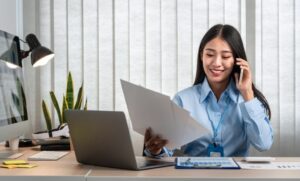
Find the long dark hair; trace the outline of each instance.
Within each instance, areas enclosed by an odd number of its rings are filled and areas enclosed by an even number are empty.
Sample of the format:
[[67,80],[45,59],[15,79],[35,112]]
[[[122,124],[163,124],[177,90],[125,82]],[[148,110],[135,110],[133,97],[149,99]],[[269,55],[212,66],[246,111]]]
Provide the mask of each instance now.
[[[198,52],[197,70],[195,79],[194,84],[195,85],[203,82],[206,75],[204,71],[202,59],[202,56],[205,45],[214,38],[219,37],[226,41],[230,47],[235,61],[237,57],[238,58],[241,58],[247,61],[246,53],[243,44],[240,34],[233,26],[229,25],[225,25],[217,24],[209,29],[207,33],[204,36],[200,44]],[[254,96],[258,98],[265,108],[270,119],[271,117],[271,110],[269,105],[266,99],[262,93],[257,89],[256,88],[252,82],[252,87],[254,94]],[[231,75],[234,81],[234,72],[232,71]]]

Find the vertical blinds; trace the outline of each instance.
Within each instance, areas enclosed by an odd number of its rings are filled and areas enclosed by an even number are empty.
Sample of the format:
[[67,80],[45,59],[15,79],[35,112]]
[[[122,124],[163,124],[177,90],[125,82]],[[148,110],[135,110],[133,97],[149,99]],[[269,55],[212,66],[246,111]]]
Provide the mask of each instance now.
[[300,66],[299,64],[300,58],[299,54],[300,50],[300,2],[296,0],[256,0],[256,28],[255,33],[256,41],[255,45],[256,49],[255,61],[256,75],[256,83],[265,95],[271,107],[272,113],[272,119],[271,123],[274,130],[274,143],[270,154],[280,156],[300,156],[300,116],[299,112],[300,104]]
[[[40,70],[39,75],[41,84],[40,91],[40,99],[46,99],[50,104],[50,99],[48,95],[49,90],[54,90],[60,101],[65,90],[67,72],[71,71],[73,77],[76,91],[83,82],[84,84],[85,94],[88,98],[88,109],[127,110],[120,85],[120,79],[128,80],[135,83],[172,96],[179,90],[192,85],[196,69],[198,47],[202,37],[208,28],[218,23],[230,23],[240,30],[243,19],[241,15],[241,0],[231,0],[227,1],[221,0],[206,1],[190,0],[91,0],[87,1],[79,0],[47,0],[36,2],[39,16],[38,25],[40,41],[47,46],[52,47],[56,55],[55,60]],[[39,119],[43,119],[42,114]]]

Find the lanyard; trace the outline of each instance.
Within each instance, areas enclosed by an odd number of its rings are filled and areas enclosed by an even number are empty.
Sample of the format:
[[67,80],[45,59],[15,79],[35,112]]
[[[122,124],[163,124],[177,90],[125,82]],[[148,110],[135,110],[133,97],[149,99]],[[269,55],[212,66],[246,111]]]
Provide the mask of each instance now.
[[[217,135],[219,131],[219,129],[221,126],[224,120],[224,116],[226,113],[229,107],[230,106],[226,106],[226,107],[222,114],[221,113],[221,117],[218,123],[217,127],[215,127],[211,118],[210,117],[208,110],[208,101],[206,105],[206,110],[208,117],[209,120],[213,129],[213,135],[214,133],[213,139],[214,145],[216,145],[216,141]],[[229,100],[228,96],[225,102],[227,105],[229,101]]]

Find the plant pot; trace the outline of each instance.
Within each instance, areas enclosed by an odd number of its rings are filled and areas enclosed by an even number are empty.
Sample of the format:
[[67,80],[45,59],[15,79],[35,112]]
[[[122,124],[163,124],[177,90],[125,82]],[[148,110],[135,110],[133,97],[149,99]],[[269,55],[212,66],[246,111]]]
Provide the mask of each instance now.
[[37,132],[32,134],[33,139],[45,139],[53,137],[58,137],[62,136],[67,137],[71,136],[69,134],[69,129],[67,124],[63,124],[61,125],[60,125],[56,128],[49,131],[47,130],[48,131],[43,131]]

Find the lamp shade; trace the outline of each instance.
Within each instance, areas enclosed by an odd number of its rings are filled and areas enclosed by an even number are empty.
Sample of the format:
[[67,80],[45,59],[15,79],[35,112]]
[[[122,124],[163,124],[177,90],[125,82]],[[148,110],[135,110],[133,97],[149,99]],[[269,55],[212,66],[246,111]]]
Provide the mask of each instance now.
[[[21,58],[19,53],[20,51],[19,38],[17,36],[13,36],[15,37],[13,38],[9,49],[4,52],[4,53],[0,55],[0,59],[4,61],[8,67],[13,69],[22,67]],[[8,37],[7,35],[6,37]]]
[[49,49],[45,47],[41,46],[41,45],[37,38],[34,34],[30,34],[26,36],[26,41],[28,44],[30,48],[31,54],[31,62],[34,68],[35,67],[36,67],[44,65],[51,59],[54,57],[54,53]]

